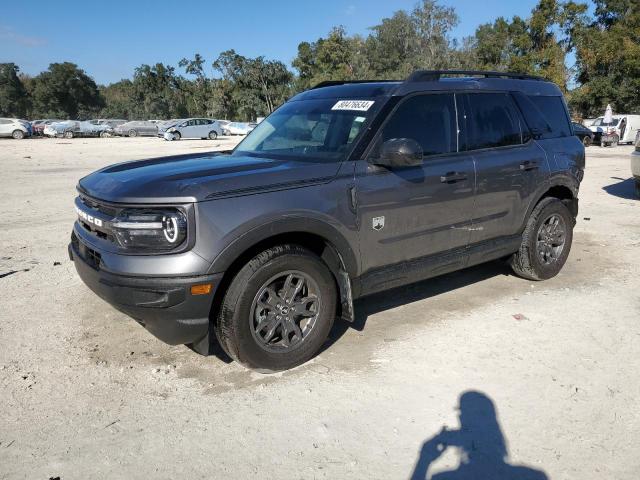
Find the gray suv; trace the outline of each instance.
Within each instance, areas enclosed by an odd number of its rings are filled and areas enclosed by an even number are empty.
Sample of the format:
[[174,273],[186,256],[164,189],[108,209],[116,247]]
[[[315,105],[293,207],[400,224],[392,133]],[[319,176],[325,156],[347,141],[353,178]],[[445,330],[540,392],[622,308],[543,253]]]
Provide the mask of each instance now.
[[255,370],[274,371],[295,367],[313,357],[326,340],[335,318],[354,319],[353,299],[496,259],[508,259],[517,276],[541,281],[557,275],[568,257],[578,208],[578,191],[585,167],[584,146],[574,135],[562,93],[554,84],[536,77],[495,72],[417,71],[405,81],[325,82],[292,98],[267,118],[231,152],[177,156],[123,163],[105,168],[80,179],[75,206],[78,213],[68,250],[81,278],[94,292],[169,344],[187,344],[200,353],[208,355],[216,340],[230,357]]

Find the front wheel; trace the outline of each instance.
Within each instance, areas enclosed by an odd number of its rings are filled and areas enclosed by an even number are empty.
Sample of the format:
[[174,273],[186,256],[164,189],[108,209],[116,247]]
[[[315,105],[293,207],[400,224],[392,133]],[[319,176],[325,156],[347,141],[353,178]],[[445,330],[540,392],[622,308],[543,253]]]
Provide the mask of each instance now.
[[24,132],[21,130],[14,130],[12,133],[12,137],[17,140],[20,140],[24,138],[25,136]]
[[257,255],[242,268],[231,282],[221,304],[215,326],[216,335],[220,344],[227,354],[237,361],[250,368],[265,372],[287,370],[305,362],[316,354],[328,336],[336,314],[336,287],[332,274],[320,258],[305,248],[295,245],[281,245],[269,249]]
[[635,182],[635,192],[637,197],[640,198],[640,179],[636,179]]
[[107,131],[104,131],[100,132],[99,136],[101,137],[99,138],[107,138],[111,136]]
[[530,216],[523,234],[522,242],[520,248],[512,257],[510,261],[511,267],[517,275],[530,280],[543,280],[551,278],[557,275],[565,264],[571,248],[573,231],[575,221],[566,205],[560,200],[556,198],[544,198],[534,209]]
[[132,129],[130,131],[129,129],[128,136],[131,137],[136,137],[138,136],[138,132],[136,130]]
[[63,136],[67,139],[71,139],[75,136],[74,135],[73,131],[65,131]]
[[583,137],[583,142],[582,142],[585,147],[588,147],[592,145],[592,141],[591,137],[587,136]]

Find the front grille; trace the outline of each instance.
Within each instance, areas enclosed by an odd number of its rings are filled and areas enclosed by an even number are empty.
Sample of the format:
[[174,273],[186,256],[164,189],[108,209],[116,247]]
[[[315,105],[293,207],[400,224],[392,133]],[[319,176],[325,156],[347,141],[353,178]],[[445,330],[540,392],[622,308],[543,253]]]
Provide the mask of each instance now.
[[118,209],[104,204],[96,200],[86,196],[87,195],[80,194],[80,199],[83,204],[91,209],[96,210],[106,215],[113,217],[117,216]]
[[102,220],[102,225],[98,226],[79,216],[78,221],[85,231],[101,239],[114,243],[115,239],[110,224],[111,220],[117,216],[120,209],[103,203],[98,200],[94,199],[80,193],[78,205],[84,212]]

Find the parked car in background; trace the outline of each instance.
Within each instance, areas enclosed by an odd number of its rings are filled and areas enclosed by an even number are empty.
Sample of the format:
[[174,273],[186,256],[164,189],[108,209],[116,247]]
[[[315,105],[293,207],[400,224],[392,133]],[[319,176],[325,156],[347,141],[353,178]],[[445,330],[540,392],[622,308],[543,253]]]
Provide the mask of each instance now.
[[15,139],[22,139],[31,136],[32,130],[30,123],[28,121],[14,118],[0,118],[0,137],[11,137]]
[[219,119],[215,121],[219,124],[223,131],[224,132],[225,127],[231,123],[231,121],[227,120],[219,120]]
[[36,120],[31,122],[32,130],[32,135],[42,136],[46,126],[52,123],[57,122],[63,121],[59,119],[43,119],[41,120]]
[[224,127],[223,131],[225,135],[246,135],[255,128],[255,123],[253,128],[249,126],[250,124],[242,122],[231,122],[225,127]]
[[211,119],[195,118],[187,119],[167,129],[163,137],[168,140],[179,140],[182,138],[198,138],[215,140],[218,136],[223,134],[222,129],[217,121]]
[[97,119],[99,120],[91,121],[91,122],[97,125],[106,125],[112,127],[110,128],[114,128],[127,122],[127,120],[123,119]]
[[581,124],[576,122],[572,122],[574,133],[582,142],[586,147],[592,145],[593,141],[594,133],[588,128]]
[[142,136],[156,136],[158,132],[158,125],[150,121],[130,121],[122,124],[114,128],[114,135],[133,137]]
[[[637,133],[640,129],[640,115],[635,115],[619,114],[612,117],[612,122],[607,125],[604,121],[604,117],[597,118],[589,128],[594,134],[594,143],[611,145],[624,144],[633,144]],[[603,134],[608,138],[605,142],[601,141]]]
[[44,135],[51,137],[63,136],[65,138],[70,139],[76,137],[105,137],[110,136],[113,132],[113,128],[106,124],[101,124],[93,123],[90,121],[71,121],[55,122],[46,126],[44,130]]
[[158,125],[158,134],[157,132],[158,137],[163,138],[163,137],[165,133],[168,129],[173,127],[177,124],[184,121],[186,119],[171,119],[169,120],[163,121],[159,124]]
[[631,172],[634,179],[635,187],[635,192],[638,198],[640,198],[640,131],[638,131],[636,135],[635,142],[635,149],[632,154],[631,161]]

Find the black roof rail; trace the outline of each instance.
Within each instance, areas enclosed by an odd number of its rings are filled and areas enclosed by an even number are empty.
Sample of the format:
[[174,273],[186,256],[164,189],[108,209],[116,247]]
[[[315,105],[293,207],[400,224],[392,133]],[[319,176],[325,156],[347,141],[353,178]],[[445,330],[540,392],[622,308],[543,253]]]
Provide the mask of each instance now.
[[310,88],[311,90],[324,87],[334,86],[348,84],[355,84],[374,83],[397,82],[402,82],[402,80],[329,80],[321,82]]
[[526,80],[546,81],[547,80],[539,76],[519,73],[491,71],[469,70],[418,70],[411,74],[406,81],[408,83],[430,81],[438,81],[442,76],[451,75],[456,75],[479,76],[487,78],[508,78]]

